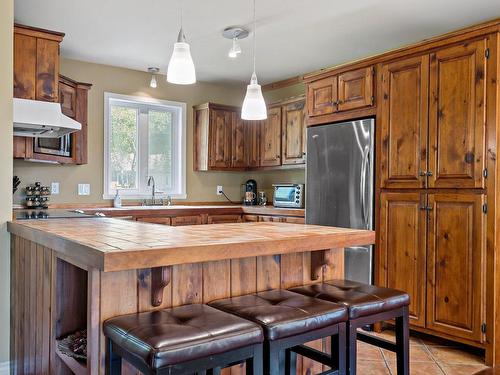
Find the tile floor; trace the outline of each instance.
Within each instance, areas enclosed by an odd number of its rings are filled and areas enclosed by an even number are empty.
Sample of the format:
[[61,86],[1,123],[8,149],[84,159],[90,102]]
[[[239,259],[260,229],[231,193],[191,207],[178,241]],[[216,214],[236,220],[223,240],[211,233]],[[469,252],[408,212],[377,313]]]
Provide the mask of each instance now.
[[[471,375],[485,368],[483,354],[480,350],[464,346],[459,344],[437,339],[422,335],[412,334],[410,341],[410,375]],[[394,353],[375,347],[365,343],[358,342],[358,374],[363,375],[396,375],[396,361]],[[376,334],[388,339],[394,340],[394,333],[390,330],[386,330],[379,334]]]

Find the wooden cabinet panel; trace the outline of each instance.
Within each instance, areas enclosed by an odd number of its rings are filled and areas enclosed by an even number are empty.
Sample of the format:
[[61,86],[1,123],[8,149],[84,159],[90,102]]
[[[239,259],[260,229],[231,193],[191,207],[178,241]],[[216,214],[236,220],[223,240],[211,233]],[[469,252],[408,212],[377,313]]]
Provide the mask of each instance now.
[[305,163],[306,141],[305,110],[304,112],[305,102],[302,100],[282,106],[282,164],[300,164]]
[[261,123],[261,149],[260,166],[277,166],[281,164],[281,107],[275,107],[268,110],[268,118]]
[[297,224],[305,224],[305,218],[301,217],[283,217],[283,222]]
[[260,166],[260,130],[263,125],[263,121],[244,121],[245,134],[246,164],[249,167],[254,168]]
[[210,111],[210,144],[211,150],[209,154],[209,163],[212,168],[227,168],[231,166],[231,137],[232,123],[234,112],[221,109],[215,109]]
[[61,105],[61,109],[64,114],[69,117],[74,118],[76,115],[76,87],[71,86],[63,82],[59,82],[59,97]]
[[422,207],[425,203],[425,195],[415,192],[410,193],[381,193],[380,223],[380,251],[383,264],[382,269],[386,271],[382,281],[387,287],[406,291],[410,296],[410,314],[411,324],[425,328],[426,274],[426,212]]
[[14,40],[13,65],[14,71],[14,97],[34,100],[36,97],[35,89],[36,85],[36,37],[14,33]]
[[137,218],[137,221],[152,223],[167,225],[171,225],[171,218],[169,217],[141,217]]
[[429,194],[429,205],[432,209],[429,217],[428,272],[427,327],[454,336],[477,341],[482,341],[481,325],[483,321],[483,297],[484,227],[482,207],[484,196],[476,194]]
[[307,94],[308,116],[316,116],[330,114],[337,110],[336,102],[338,97],[337,92],[337,76],[326,78],[309,83],[307,89]]
[[209,143],[210,111],[208,107],[200,108],[194,107],[193,110],[194,125],[193,134],[193,171],[207,171],[209,168],[209,154],[210,150]]
[[429,141],[429,168],[433,174],[429,179],[429,187],[479,188],[484,186],[482,174],[485,162],[484,148],[485,140],[485,84],[484,80],[486,69],[485,48],[485,41],[481,40],[444,49],[431,54],[430,71]]
[[171,225],[174,226],[195,225],[200,225],[204,223],[203,220],[203,216],[201,215],[191,215],[187,216],[182,216],[172,217],[171,220]]
[[372,67],[364,68],[339,74],[338,79],[338,111],[343,111],[361,108],[373,105],[374,98],[373,89],[374,68]]
[[381,137],[381,155],[380,159],[381,171],[381,186],[387,188],[424,188],[426,182],[427,158],[428,104],[428,82],[429,60],[427,55],[382,65]]
[[57,41],[38,38],[37,40],[36,65],[36,99],[45,101],[58,102],[59,59],[59,42]]
[[209,224],[228,223],[237,223],[242,222],[242,215],[231,215],[225,214],[227,215],[210,215],[209,214],[207,223]]
[[246,121],[242,120],[238,113],[233,113],[232,128],[232,157],[231,166],[234,168],[243,168],[247,166],[247,161],[245,145],[245,127],[248,125]]
[[257,215],[246,214],[242,216],[245,222],[258,222],[259,220],[259,216]]

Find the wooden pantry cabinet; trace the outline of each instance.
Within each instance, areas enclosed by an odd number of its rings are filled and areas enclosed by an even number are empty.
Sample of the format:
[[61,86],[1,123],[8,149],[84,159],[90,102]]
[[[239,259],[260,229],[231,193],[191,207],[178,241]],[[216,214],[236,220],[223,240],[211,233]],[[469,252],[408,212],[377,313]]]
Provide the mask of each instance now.
[[485,321],[484,267],[485,253],[485,213],[482,208],[486,197],[482,193],[382,192],[380,208],[379,251],[381,264],[379,282],[389,287],[405,291],[411,296],[410,315],[412,325],[442,333],[449,337],[457,337],[479,343],[483,342],[484,335],[480,328]]
[[240,170],[266,168],[279,168],[305,165],[306,148],[305,115],[305,97],[298,97],[270,105],[268,109],[268,119],[260,121],[248,121],[240,119],[240,108],[210,103],[194,106],[194,171],[223,170]]

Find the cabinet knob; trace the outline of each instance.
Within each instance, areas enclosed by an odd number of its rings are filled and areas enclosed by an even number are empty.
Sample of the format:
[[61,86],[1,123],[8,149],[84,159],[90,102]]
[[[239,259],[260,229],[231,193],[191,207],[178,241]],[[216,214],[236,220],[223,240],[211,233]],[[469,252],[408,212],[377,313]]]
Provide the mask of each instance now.
[[433,172],[431,171],[427,171],[427,176],[432,176],[433,174]]
[[421,177],[426,176],[427,176],[427,171],[420,171],[419,174],[419,176],[423,176]]

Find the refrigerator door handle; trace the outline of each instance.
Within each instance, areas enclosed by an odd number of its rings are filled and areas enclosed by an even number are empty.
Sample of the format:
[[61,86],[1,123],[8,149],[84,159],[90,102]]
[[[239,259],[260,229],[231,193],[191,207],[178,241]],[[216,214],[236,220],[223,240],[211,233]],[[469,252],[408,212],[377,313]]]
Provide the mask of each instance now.
[[369,227],[368,216],[366,204],[365,194],[366,184],[366,173],[368,165],[369,157],[369,147],[365,147],[363,154],[363,158],[361,168],[360,191],[360,198],[362,214],[363,221],[367,230]]

